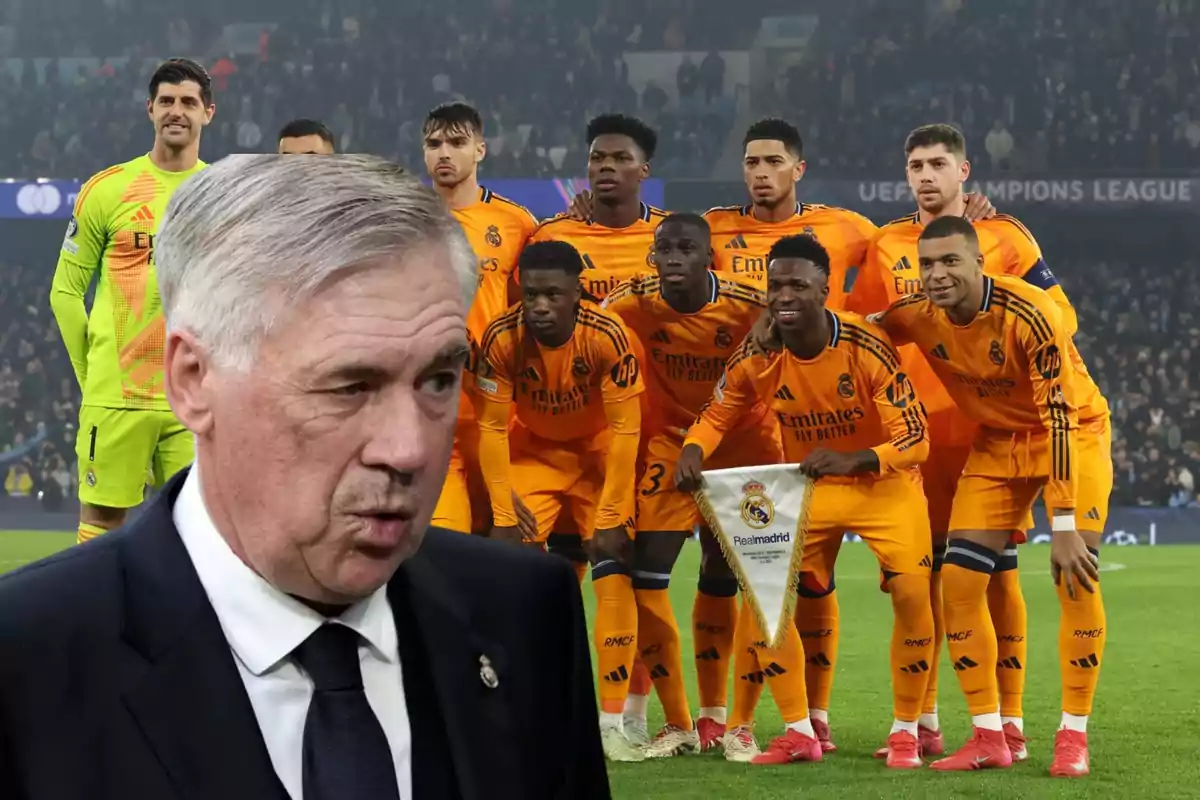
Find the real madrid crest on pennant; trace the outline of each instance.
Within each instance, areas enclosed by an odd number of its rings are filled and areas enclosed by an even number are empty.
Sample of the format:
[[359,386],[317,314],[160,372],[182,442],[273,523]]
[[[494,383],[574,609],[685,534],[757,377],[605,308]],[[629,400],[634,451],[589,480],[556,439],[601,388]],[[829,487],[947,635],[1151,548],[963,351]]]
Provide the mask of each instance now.
[[749,481],[743,487],[743,497],[740,510],[741,518],[746,525],[756,529],[766,529],[774,519],[774,508],[772,503],[765,493],[765,486],[757,481]]
[[812,483],[794,464],[703,471],[703,486],[696,494],[696,499],[740,585],[745,601],[750,605],[769,647],[778,647],[794,610],[798,575],[803,551]]

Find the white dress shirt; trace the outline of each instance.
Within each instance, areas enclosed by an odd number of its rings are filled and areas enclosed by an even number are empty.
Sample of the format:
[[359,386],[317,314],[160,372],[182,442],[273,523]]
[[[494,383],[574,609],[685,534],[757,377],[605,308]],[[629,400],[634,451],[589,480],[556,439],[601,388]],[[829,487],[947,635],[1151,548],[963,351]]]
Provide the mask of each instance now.
[[[327,620],[324,616],[272,586],[237,557],[215,527],[202,498],[198,469],[193,465],[173,506],[173,519],[227,639],[250,700],[275,771],[293,800],[303,800],[302,745],[306,717],[313,691],[313,683],[290,657],[291,652]],[[395,766],[401,800],[412,800],[410,723],[406,705],[394,618],[384,586],[368,598],[350,607],[338,620],[362,636],[359,652],[365,694],[385,733]]]

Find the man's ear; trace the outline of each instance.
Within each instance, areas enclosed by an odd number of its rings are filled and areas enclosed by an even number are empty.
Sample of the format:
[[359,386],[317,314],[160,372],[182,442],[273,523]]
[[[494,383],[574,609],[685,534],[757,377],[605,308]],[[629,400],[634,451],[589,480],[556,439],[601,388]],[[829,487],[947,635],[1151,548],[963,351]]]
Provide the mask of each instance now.
[[200,436],[210,432],[213,422],[213,415],[211,397],[212,371],[211,357],[190,331],[181,330],[168,333],[164,354],[164,374],[166,394],[172,410],[181,423],[195,435]]

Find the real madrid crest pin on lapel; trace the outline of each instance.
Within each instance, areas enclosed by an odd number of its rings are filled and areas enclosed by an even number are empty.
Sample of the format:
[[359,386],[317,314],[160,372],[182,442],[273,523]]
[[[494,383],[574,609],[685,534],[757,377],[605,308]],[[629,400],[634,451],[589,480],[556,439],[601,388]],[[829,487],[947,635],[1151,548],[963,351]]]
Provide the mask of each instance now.
[[494,689],[498,687],[499,681],[497,673],[492,666],[489,658],[484,655],[479,656],[480,668],[480,677],[483,684],[490,689]]

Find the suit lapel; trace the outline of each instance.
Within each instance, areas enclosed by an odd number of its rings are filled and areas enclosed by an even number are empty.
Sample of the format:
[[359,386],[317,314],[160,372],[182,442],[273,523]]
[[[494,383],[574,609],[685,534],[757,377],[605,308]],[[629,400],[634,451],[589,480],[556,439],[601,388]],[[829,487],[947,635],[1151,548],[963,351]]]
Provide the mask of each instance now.
[[125,597],[124,638],[146,661],[130,678],[123,699],[151,747],[184,798],[288,798],[274,771],[255,716],[224,634],[172,521],[171,509],[183,480],[182,472],[135,524],[122,543]]
[[[438,727],[443,731],[458,795],[465,800],[481,800],[520,782],[521,754],[512,751],[513,731],[510,704],[504,678],[507,663],[503,651],[472,628],[470,611],[460,592],[454,592],[436,563],[437,536],[455,535],[431,529],[418,555],[403,565],[389,586],[389,597],[397,622],[414,745],[414,789],[429,784],[420,773],[422,769],[440,770],[438,753],[427,751],[423,760],[417,749],[436,746]],[[489,687],[481,657],[485,658],[497,680]],[[428,683],[416,680],[424,674],[433,685],[433,693],[427,697],[419,696],[423,688],[428,694]],[[422,739],[432,727],[435,736]]]

